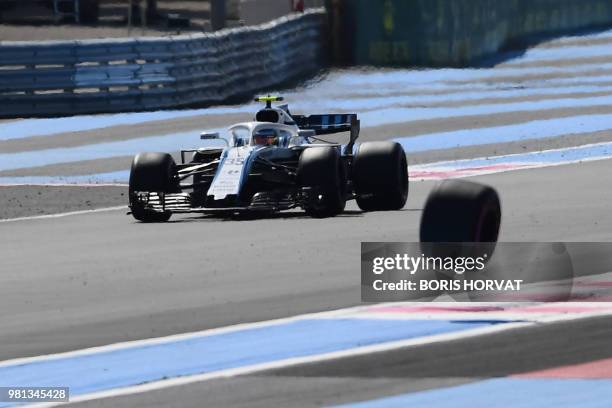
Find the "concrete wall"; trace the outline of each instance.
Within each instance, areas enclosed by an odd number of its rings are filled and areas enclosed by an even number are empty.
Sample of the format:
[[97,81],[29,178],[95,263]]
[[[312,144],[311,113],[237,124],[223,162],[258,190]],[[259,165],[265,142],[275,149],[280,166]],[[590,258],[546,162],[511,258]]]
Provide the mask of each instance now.
[[389,65],[464,66],[495,53],[509,44],[525,41],[537,35],[552,35],[584,28],[612,25],[612,0],[332,0],[333,8],[339,15],[335,33],[343,38],[341,42],[345,47],[345,62],[358,64]]
[[[244,25],[252,25],[264,23],[283,16],[293,12],[292,4],[294,0],[228,0],[228,18],[241,20]],[[324,0],[304,0],[304,8],[324,7]]]
[[246,25],[260,24],[288,14],[291,12],[291,4],[290,0],[240,0],[240,18],[244,23]]

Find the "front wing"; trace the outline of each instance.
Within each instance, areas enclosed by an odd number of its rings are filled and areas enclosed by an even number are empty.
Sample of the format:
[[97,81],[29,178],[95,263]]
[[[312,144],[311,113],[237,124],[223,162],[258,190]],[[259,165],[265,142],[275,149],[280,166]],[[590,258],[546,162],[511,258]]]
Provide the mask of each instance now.
[[134,198],[144,205],[145,210],[160,212],[185,213],[206,213],[259,211],[272,212],[287,210],[298,207],[302,207],[317,196],[317,192],[310,188],[305,187],[294,191],[273,191],[259,192],[254,194],[249,204],[245,206],[239,206],[231,205],[236,202],[230,199],[215,203],[213,207],[200,206],[196,205],[191,193],[184,192],[178,193],[148,192],[136,192]]

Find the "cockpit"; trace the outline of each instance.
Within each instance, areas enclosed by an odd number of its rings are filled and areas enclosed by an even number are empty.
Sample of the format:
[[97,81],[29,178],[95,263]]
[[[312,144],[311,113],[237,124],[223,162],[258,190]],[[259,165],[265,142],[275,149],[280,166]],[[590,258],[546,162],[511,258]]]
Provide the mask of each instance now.
[[242,146],[276,146],[285,147],[289,146],[290,142],[294,140],[296,135],[288,129],[284,129],[277,127],[267,125],[249,126],[245,124],[243,125],[237,125],[229,129],[232,145],[237,147]]
[[266,128],[257,129],[253,134],[252,141],[252,145],[265,146],[278,146],[279,142],[279,135],[277,129]]

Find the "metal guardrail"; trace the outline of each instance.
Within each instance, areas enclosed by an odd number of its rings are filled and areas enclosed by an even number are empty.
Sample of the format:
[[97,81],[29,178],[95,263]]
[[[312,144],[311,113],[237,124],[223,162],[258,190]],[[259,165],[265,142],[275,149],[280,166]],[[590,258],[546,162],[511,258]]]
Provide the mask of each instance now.
[[324,9],[313,9],[299,15],[287,16],[263,25],[230,29],[212,33],[156,38],[30,42],[0,42],[0,117],[52,115],[143,110],[222,102],[231,98],[244,96],[313,72],[321,66],[325,17]]

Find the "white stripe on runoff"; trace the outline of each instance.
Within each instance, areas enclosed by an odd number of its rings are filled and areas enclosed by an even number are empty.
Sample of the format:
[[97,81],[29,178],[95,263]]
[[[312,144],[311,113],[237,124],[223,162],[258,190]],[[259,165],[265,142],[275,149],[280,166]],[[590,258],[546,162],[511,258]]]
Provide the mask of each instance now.
[[61,213],[41,215],[23,217],[4,219],[0,219],[0,223],[4,223],[22,221],[39,220],[60,218],[69,216],[89,214],[105,212],[114,211],[125,210],[129,209],[125,206],[117,206],[113,207],[108,207],[96,209],[88,210],[74,211]]

